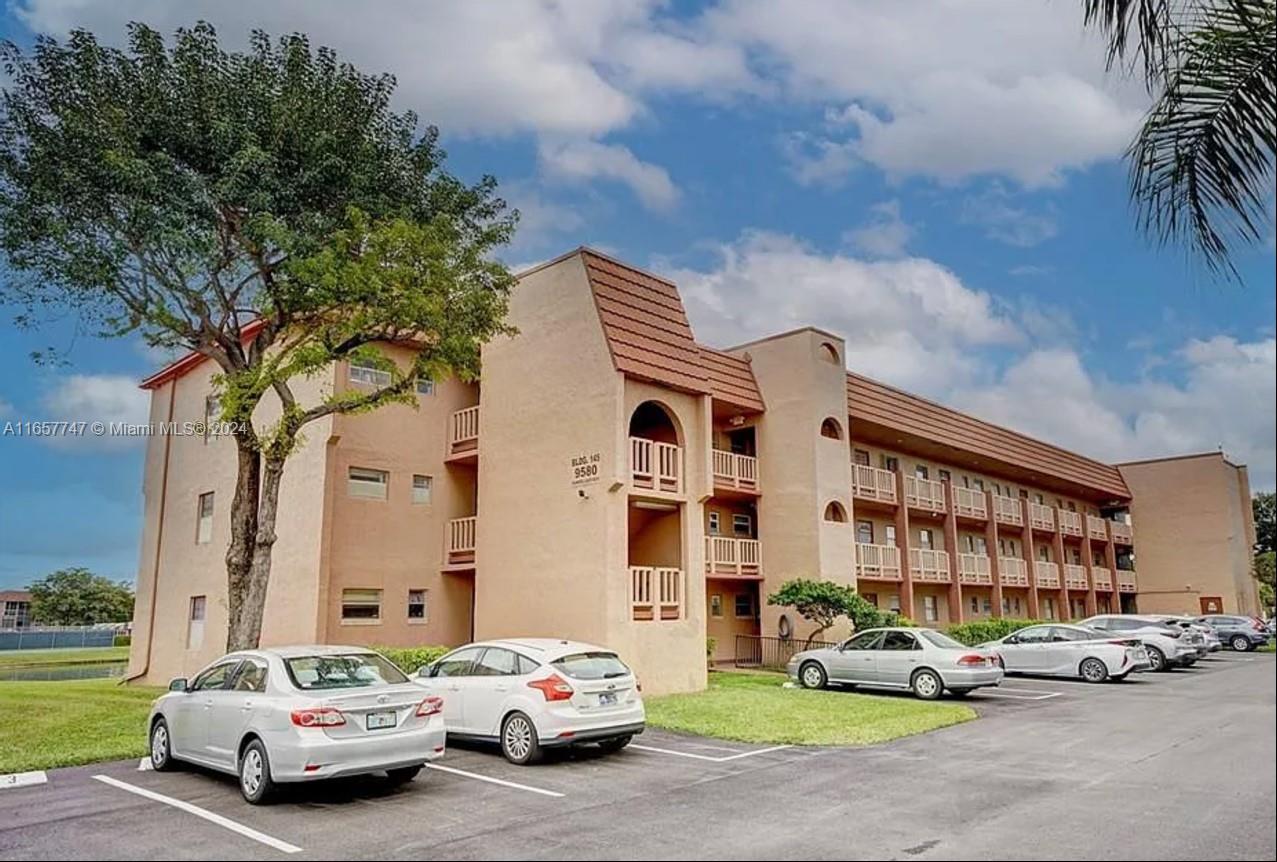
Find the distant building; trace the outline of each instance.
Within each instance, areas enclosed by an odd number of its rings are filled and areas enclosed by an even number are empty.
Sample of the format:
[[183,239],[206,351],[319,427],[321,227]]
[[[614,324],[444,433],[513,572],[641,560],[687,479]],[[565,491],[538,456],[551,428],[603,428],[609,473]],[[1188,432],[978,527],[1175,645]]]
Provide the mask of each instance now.
[[30,592],[22,590],[0,590],[0,629],[25,628],[30,625],[30,607],[32,596]]

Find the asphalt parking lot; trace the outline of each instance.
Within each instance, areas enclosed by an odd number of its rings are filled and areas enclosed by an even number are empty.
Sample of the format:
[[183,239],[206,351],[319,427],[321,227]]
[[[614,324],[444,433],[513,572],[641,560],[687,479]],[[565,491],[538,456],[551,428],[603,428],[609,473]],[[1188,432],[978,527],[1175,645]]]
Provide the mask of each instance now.
[[1060,680],[1018,678],[969,698],[982,720],[885,745],[856,749],[752,746],[649,730],[618,756],[585,749],[532,768],[513,767],[489,749],[457,748],[408,786],[390,790],[374,778],[293,788],[272,806],[252,807],[242,803],[233,779],[194,770],[162,774],[140,769],[137,760],[52,771],[45,785],[0,791],[0,856],[7,859],[269,859],[304,852],[318,857],[470,859],[489,858],[1060,858],[1158,858],[1274,858],[1275,698],[1274,656],[1219,654],[1193,669],[1097,686]]

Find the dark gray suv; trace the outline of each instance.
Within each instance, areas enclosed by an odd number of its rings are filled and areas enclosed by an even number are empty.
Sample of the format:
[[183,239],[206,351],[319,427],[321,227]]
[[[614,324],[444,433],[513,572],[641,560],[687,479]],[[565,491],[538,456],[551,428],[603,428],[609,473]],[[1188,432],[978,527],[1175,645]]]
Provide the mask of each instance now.
[[1247,651],[1265,645],[1271,636],[1264,625],[1252,618],[1243,616],[1213,614],[1196,617],[1195,620],[1209,625],[1216,630],[1222,642],[1231,649],[1238,651]]

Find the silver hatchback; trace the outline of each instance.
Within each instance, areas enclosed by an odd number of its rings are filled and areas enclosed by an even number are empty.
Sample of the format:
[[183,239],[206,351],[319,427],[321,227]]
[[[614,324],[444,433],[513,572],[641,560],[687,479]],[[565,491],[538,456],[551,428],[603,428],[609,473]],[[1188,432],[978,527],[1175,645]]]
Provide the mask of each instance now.
[[182,760],[238,776],[241,793],[252,804],[268,799],[278,783],[307,781],[384,771],[395,784],[412,780],[425,763],[443,756],[446,736],[441,697],[425,694],[386,658],[360,647],[306,646],[236,652],[218,659],[189,681],[181,677],[170,682],[170,691],[155,700],[148,722],[151,765],[162,772]]
[[1000,658],[991,650],[969,647],[938,631],[920,628],[885,628],[866,630],[833,647],[798,652],[788,663],[787,674],[805,688],[822,688],[831,683],[911,690],[917,697],[928,700],[937,699],[946,689],[954,696],[964,696],[976,688],[1001,684],[1004,673]]

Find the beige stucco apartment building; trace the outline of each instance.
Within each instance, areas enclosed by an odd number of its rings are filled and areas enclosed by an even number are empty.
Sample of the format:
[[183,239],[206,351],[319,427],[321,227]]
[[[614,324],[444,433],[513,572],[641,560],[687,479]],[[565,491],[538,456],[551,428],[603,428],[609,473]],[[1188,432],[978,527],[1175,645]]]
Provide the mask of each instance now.
[[[768,594],[789,578],[814,576],[856,586],[870,600],[932,626],[994,616],[1066,618],[1135,607],[1133,496],[1122,471],[846,371],[844,343],[836,334],[809,327],[722,350],[696,343],[675,284],[583,248],[522,274],[509,313],[520,334],[485,347],[481,384],[422,381],[416,407],[396,405],[359,417],[334,416],[307,430],[307,443],[288,465],[262,641],[445,645],[498,636],[559,636],[611,645],[635,667],[648,691],[693,690],[705,684],[707,637],[718,660],[730,659],[760,636],[803,636],[806,626],[788,610],[765,605]],[[155,683],[195,670],[222,650],[226,624],[224,555],[235,464],[232,440],[156,436],[146,457],[145,510],[131,674]],[[148,378],[153,420],[190,420],[216,413],[213,364],[193,355]],[[318,390],[377,384],[377,370],[342,364],[313,385]]]

